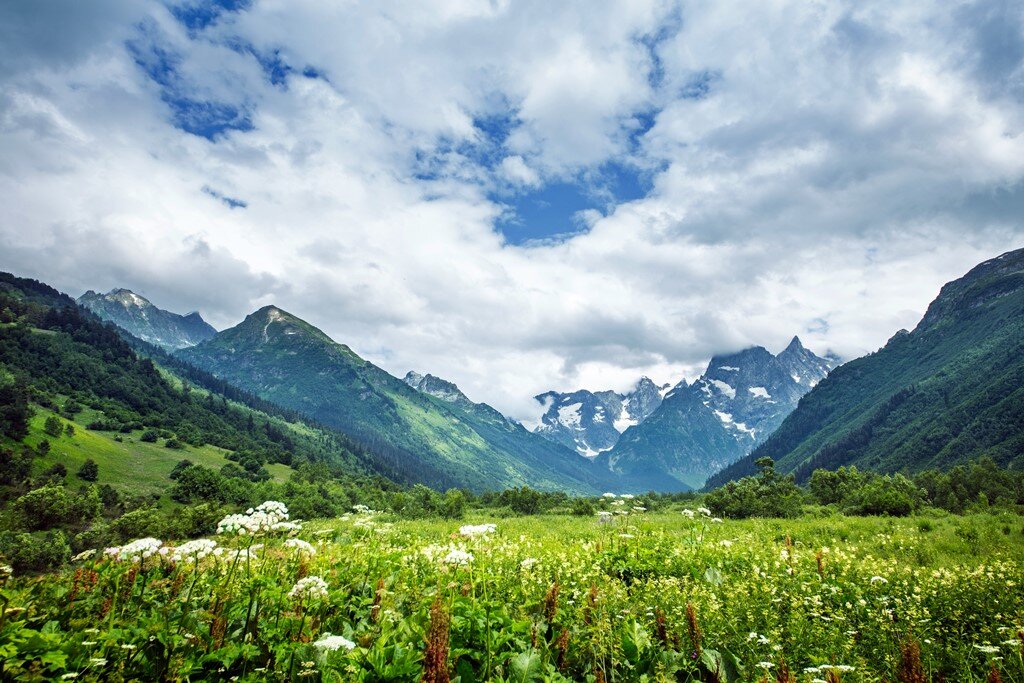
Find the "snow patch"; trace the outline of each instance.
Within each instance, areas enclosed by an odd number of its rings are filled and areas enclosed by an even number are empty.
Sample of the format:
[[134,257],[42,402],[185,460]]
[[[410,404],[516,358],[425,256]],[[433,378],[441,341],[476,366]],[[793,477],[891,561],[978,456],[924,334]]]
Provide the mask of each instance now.
[[735,389],[730,385],[720,380],[712,379],[711,381],[720,392],[732,399],[734,399],[736,395]]
[[721,366],[717,369],[725,371],[737,372],[741,369],[740,368],[732,366]]
[[747,390],[755,397],[767,399],[770,399],[771,397],[769,393],[765,387],[751,387]]
[[724,411],[714,410],[715,414],[724,425],[729,425],[733,424],[733,419],[731,414],[723,412]]
[[796,383],[802,383],[802,378],[797,374],[792,374],[791,377]]
[[628,427],[638,425],[638,421],[631,416],[628,411],[627,405],[623,402],[622,410],[618,418],[613,422],[613,426],[618,432],[623,433]]
[[582,406],[582,402],[579,402],[558,408],[559,422],[564,425],[575,429],[579,429],[581,424],[581,418],[579,410]]

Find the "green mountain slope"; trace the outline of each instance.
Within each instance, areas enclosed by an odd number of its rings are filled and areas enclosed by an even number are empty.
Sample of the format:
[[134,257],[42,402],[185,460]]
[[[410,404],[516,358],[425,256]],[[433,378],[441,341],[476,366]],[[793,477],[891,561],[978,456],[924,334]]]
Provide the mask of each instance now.
[[766,456],[775,459],[777,470],[796,473],[799,480],[808,477],[813,469],[851,465],[883,472],[918,471],[927,468],[945,468],[986,455],[1003,465],[1024,467],[1024,250],[1017,250],[978,265],[962,278],[945,285],[914,332],[899,331],[881,350],[835,369],[803,399],[772,437],[747,457],[708,480],[710,487],[753,473],[755,460]]
[[335,342],[321,331],[279,308],[267,306],[247,317],[242,323],[199,345],[178,352],[178,357],[264,398],[355,436],[389,459],[389,464],[406,473],[409,479],[436,487],[465,486],[479,491],[527,485],[538,488],[594,493],[602,483],[597,469],[568,450],[531,433],[487,407],[470,402],[467,408],[419,391],[355,354],[349,347]]
[[[64,422],[77,422],[76,434],[53,437],[54,455],[41,458],[44,463],[62,453],[68,468],[90,458],[101,465],[101,480],[117,473],[113,482],[137,493],[135,484],[166,479],[161,473],[169,463],[186,458],[220,467],[230,458],[242,469],[234,474],[282,474],[281,468],[308,462],[325,464],[339,474],[361,475],[375,472],[370,456],[358,446],[346,442],[343,436],[256,410],[240,403],[241,392],[234,392],[230,397],[199,388],[136,353],[119,333],[61,293],[41,283],[0,272],[0,390],[3,394],[0,427],[4,446],[15,447],[21,442],[36,446],[38,419],[60,411]],[[181,447],[166,448],[167,440],[172,439]],[[144,432],[150,432],[151,441],[141,439]],[[57,449],[62,442],[68,449]]]

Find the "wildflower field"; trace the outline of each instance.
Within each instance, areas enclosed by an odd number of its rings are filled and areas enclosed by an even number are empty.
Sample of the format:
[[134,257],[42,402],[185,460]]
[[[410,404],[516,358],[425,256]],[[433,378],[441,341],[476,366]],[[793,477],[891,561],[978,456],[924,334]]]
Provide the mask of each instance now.
[[720,521],[697,509],[579,517],[551,516],[476,519],[459,522],[394,520],[363,508],[341,518],[304,523],[289,519],[283,504],[269,502],[245,514],[226,517],[213,537],[175,544],[151,538],[82,554],[68,569],[52,575],[1,577],[0,648],[4,680],[84,680],[535,681],[950,681],[1024,681],[1024,518],[1010,514],[857,519],[838,516],[789,520]]

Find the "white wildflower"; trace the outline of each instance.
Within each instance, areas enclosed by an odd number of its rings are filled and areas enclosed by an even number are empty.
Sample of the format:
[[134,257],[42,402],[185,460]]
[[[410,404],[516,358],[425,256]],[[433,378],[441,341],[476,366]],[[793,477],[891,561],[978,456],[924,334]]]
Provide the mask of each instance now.
[[320,576],[309,576],[299,580],[289,592],[288,597],[294,600],[307,600],[321,598],[326,598],[328,595],[328,585]]
[[217,546],[217,542],[207,539],[199,539],[186,542],[174,548],[171,553],[171,559],[177,563],[188,561],[198,562],[214,553]]
[[883,584],[887,584],[888,580],[883,577],[879,576],[872,576],[870,579],[870,583],[874,584],[879,583]]
[[709,509],[705,507],[698,507],[697,512],[707,517],[711,517],[712,513],[711,513],[710,509]]
[[466,565],[473,561],[474,557],[471,553],[465,551],[457,548],[452,548],[444,558],[443,562],[450,565],[461,566]]
[[315,548],[309,542],[296,538],[292,538],[284,541],[284,547],[295,548],[298,552],[312,555],[316,553]]
[[328,633],[323,636],[312,644],[317,648],[327,651],[336,651],[340,649],[351,650],[355,648],[356,644],[352,641],[340,636],[335,636]]
[[523,559],[520,563],[520,568],[525,570],[534,567],[540,561],[536,558],[528,557]]
[[459,527],[459,534],[465,536],[476,536],[489,534],[495,532],[496,528],[496,524],[490,523],[485,524],[475,525],[464,525]]
[[71,561],[76,562],[85,560],[89,559],[95,555],[97,551],[96,549],[90,549],[81,552],[74,556]]
[[113,547],[105,549],[104,554],[111,556],[114,560],[125,562],[129,561],[134,562],[140,562],[158,553],[162,545],[162,541],[150,537],[135,540],[123,546]]
[[607,492],[602,494],[602,497],[605,498],[609,499],[613,499],[617,497],[615,493]]
[[289,518],[287,507],[283,503],[276,501],[267,501],[253,509],[248,509],[245,514],[235,514],[226,516],[218,524],[217,533],[244,536],[272,530],[279,523],[286,522]]
[[693,519],[695,515],[694,511],[690,509],[685,509],[681,511],[683,515],[690,519]]

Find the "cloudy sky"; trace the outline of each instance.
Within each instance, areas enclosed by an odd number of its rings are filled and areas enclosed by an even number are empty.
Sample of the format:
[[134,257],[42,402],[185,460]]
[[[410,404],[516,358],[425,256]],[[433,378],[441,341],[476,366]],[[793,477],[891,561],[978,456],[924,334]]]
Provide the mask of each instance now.
[[879,347],[896,329],[913,326],[941,285],[983,260],[1024,243],[1024,16],[1016,0],[969,2],[724,2],[469,0],[342,2],[288,0],[200,2],[9,0],[0,4],[0,268],[44,280],[72,294],[125,286],[178,313],[197,309],[218,328],[231,326],[259,305],[276,302],[397,375],[411,368],[453,379],[469,394],[523,419],[533,414],[531,395],[549,389],[626,388],[643,373],[661,382],[697,374],[710,355],[758,343],[777,352],[796,333],[813,349],[855,356]]

